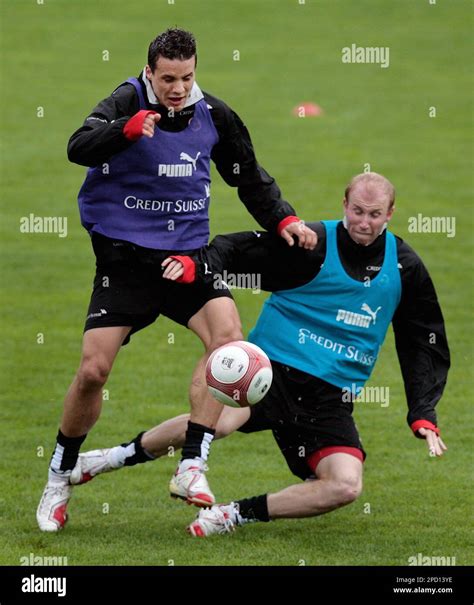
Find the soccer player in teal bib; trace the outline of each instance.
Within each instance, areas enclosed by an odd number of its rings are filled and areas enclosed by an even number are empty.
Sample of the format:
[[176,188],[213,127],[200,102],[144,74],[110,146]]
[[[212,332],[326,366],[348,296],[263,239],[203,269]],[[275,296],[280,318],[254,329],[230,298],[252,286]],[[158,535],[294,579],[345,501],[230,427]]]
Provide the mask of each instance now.
[[[324,264],[317,276],[308,283],[297,288],[275,292],[266,302],[256,326],[249,336],[249,340],[264,349],[271,359],[298,369],[342,388],[355,383],[357,389],[361,389],[370,376],[389,325],[400,300],[401,288],[399,271],[397,265],[396,244],[394,234],[387,232],[386,238],[384,261],[379,273],[372,280],[361,282],[354,279],[347,274],[340,261],[336,240],[336,228],[339,221],[323,221],[326,233],[327,250]],[[275,326],[278,326],[278,338],[275,337]]]
[[[254,406],[237,409],[226,406],[217,425],[216,437],[223,437],[237,430],[247,433],[270,429],[292,472],[305,481],[276,493],[261,495],[203,509],[187,530],[196,537],[231,531],[247,522],[320,515],[354,501],[361,493],[364,452],[352,415],[354,402],[371,374],[390,323],[393,324],[396,345],[408,402],[408,422],[415,436],[425,439],[431,455],[440,457],[447,448],[439,436],[435,408],[445,388],[450,359],[442,315],[431,279],[421,260],[405,242],[385,229],[393,214],[395,194],[392,184],[381,174],[367,173],[354,177],[344,193],[344,221],[325,221],[309,224],[319,236],[316,250],[284,249],[273,236],[262,233],[242,233],[220,236],[194,256],[192,263],[198,280],[215,280],[223,271],[261,274],[261,289],[273,291],[248,339],[265,350],[272,362],[274,377],[271,388],[263,400]],[[82,483],[100,473],[135,464],[125,445],[81,454],[70,482]],[[167,421],[143,434],[140,446],[154,458],[167,455],[169,444],[176,448],[183,445],[187,419],[186,415]],[[189,267],[181,258],[164,260],[165,277],[173,281],[184,280]]]

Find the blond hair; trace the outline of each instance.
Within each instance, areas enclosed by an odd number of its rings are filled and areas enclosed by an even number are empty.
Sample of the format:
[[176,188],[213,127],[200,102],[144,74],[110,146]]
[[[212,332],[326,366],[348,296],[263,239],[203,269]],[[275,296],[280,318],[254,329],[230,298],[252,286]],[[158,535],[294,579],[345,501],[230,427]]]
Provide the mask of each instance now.
[[389,200],[389,210],[393,207],[395,200],[395,189],[392,183],[384,176],[375,172],[367,172],[356,175],[352,178],[345,190],[345,200],[349,202],[349,195],[355,188],[360,186],[365,188],[365,189],[369,196],[379,197],[381,193],[387,196]]

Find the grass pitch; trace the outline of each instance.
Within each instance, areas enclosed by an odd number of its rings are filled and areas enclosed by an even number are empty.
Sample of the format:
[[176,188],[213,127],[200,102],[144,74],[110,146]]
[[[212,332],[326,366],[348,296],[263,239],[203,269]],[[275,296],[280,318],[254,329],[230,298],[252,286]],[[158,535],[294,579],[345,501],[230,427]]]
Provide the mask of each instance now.
[[[468,198],[472,152],[468,137],[472,124],[472,96],[468,70],[471,53],[468,2],[345,0],[259,0],[179,0],[174,4],[144,0],[138,4],[117,0],[48,0],[42,5],[27,0],[2,0],[2,219],[1,223],[2,303],[2,378],[0,484],[1,565],[17,565],[28,555],[67,557],[68,565],[404,565],[415,555],[455,557],[457,565],[473,564],[465,528],[472,500],[468,489],[472,459],[472,395],[469,265],[472,240],[472,212]],[[174,24],[194,31],[198,40],[200,86],[229,103],[248,125],[261,163],[276,178],[284,194],[306,220],[340,217],[343,188],[350,177],[369,166],[391,178],[399,195],[391,229],[414,246],[432,273],[445,317],[453,359],[448,386],[438,409],[440,427],[450,451],[440,460],[429,459],[424,442],[414,439],[407,426],[404,390],[390,334],[370,384],[390,386],[390,405],[360,404],[354,413],[368,454],[363,495],[352,506],[318,518],[251,525],[230,536],[194,541],[183,531],[194,511],[170,499],[166,487],[177,460],[169,458],[98,478],[73,492],[68,529],[57,535],[42,534],[36,526],[35,510],[42,491],[62,407],[62,400],[79,362],[82,329],[93,280],[93,257],[87,235],[80,225],[75,199],[86,170],[67,162],[66,142],[96,102],[145,65],[148,42],[159,32]],[[187,384],[202,347],[192,333],[162,318],[122,349],[109,382],[102,417],[86,441],[86,449],[115,445],[160,422],[187,409]],[[235,435],[212,446],[209,479],[221,501],[277,490],[294,481],[270,435]],[[212,234],[256,228],[236,194],[213,172]],[[390,47],[390,66],[341,63],[341,48],[354,44],[365,47]],[[456,235],[408,234],[408,218],[417,215],[456,217]],[[20,233],[20,219],[28,215],[68,217],[68,236]],[[246,332],[254,323],[265,296],[238,291],[236,297]],[[318,103],[325,113],[317,118],[294,118],[292,108],[305,101]],[[168,345],[168,334],[175,334],[175,344]]]

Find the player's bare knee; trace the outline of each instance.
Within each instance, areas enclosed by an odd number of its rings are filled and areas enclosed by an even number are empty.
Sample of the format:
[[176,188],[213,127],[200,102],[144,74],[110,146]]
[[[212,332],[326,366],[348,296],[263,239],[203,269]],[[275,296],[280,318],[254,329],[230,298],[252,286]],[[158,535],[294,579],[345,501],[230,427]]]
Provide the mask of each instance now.
[[80,367],[77,375],[79,387],[81,390],[88,391],[98,389],[105,385],[111,369],[110,365],[105,360],[95,357],[91,357],[83,360]]
[[343,478],[332,482],[332,485],[334,498],[338,506],[343,506],[355,501],[360,496],[362,489],[362,483],[361,478],[348,476],[348,477]]

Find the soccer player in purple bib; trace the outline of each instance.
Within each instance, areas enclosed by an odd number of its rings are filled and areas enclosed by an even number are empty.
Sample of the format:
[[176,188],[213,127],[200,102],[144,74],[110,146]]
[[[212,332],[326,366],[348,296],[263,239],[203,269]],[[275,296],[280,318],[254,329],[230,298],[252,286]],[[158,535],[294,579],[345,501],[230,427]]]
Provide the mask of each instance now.
[[[180,463],[170,483],[171,494],[199,506],[212,505],[215,500],[204,474],[205,464],[222,406],[208,394],[204,376],[205,363],[210,352],[222,344],[242,337],[238,313],[229,291],[201,283],[192,284],[186,288],[163,278],[162,263],[166,257],[182,258],[208,243],[211,159],[227,184],[237,188],[240,199],[262,227],[281,236],[292,247],[296,240],[301,248],[314,249],[317,235],[302,223],[291,206],[283,200],[276,182],[257,162],[247,129],[238,116],[222,101],[200,90],[195,80],[197,56],[194,35],[179,29],[169,29],[150,43],[147,64],[138,78],[130,78],[99,104],[69,140],[68,154],[70,161],[90,167],[78,197],[81,222],[90,234],[97,268],[85,329],[80,366],[66,396],[61,424],[49,469],[49,477],[37,510],[39,528],[48,532],[60,530],[67,521],[67,505],[71,495],[70,477],[83,442],[100,415],[103,388],[121,346],[128,343],[131,335],[154,322],[160,313],[191,329],[203,341],[205,352],[195,368],[190,389],[191,413]],[[127,454],[138,463],[150,458],[141,445],[141,433],[126,446]]]
[[[291,471],[304,482],[280,490],[202,509],[188,529],[193,536],[206,536],[230,531],[249,522],[314,516],[326,513],[352,502],[361,494],[364,451],[352,415],[355,397],[360,394],[373,369],[388,327],[392,323],[408,404],[408,422],[414,434],[425,441],[432,456],[442,456],[447,448],[440,437],[435,408],[444,391],[450,360],[443,318],[432,281],[421,260],[410,246],[385,228],[393,213],[395,192],[391,183],[381,174],[368,173],[355,176],[344,193],[344,221],[321,221],[310,224],[318,233],[318,243],[314,250],[289,249],[271,234],[246,232],[217,237],[196,256],[198,280],[214,280],[226,270],[232,274],[261,274],[261,288],[272,292],[248,338],[267,352],[273,366],[273,383],[264,398],[254,406],[237,409],[226,406],[217,424],[217,437],[223,437],[237,430],[247,434],[270,429]],[[74,484],[85,482],[96,475],[137,463],[123,445],[82,453],[71,476]],[[184,415],[167,421],[143,434],[140,445],[153,457],[166,456],[170,445],[177,449],[183,444],[188,416]],[[170,258],[164,261],[166,278],[181,279],[187,270],[182,262]]]

